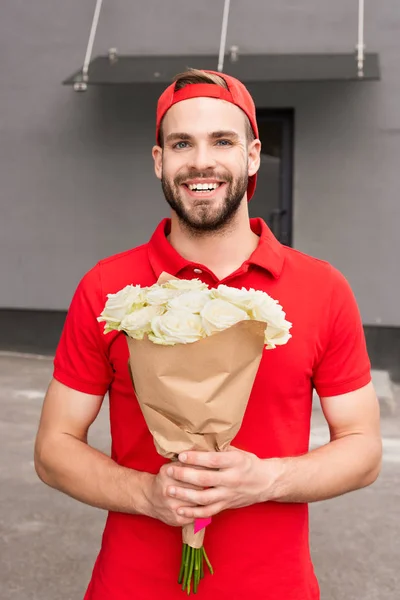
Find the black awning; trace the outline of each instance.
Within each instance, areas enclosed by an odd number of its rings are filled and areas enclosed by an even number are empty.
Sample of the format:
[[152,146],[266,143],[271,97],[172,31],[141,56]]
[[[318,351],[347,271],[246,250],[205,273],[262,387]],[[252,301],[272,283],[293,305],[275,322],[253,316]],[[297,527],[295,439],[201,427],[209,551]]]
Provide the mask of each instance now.
[[[288,54],[240,55],[235,62],[227,55],[224,65],[224,72],[236,77],[245,83],[268,82],[315,82],[379,80],[380,76],[378,54],[366,54],[362,78],[358,74],[356,54],[334,54]],[[115,57],[98,56],[89,65],[87,85],[111,85],[157,83],[170,83],[175,75],[190,67],[217,71],[218,57],[206,55],[186,56],[134,56],[123,55]],[[82,71],[80,70],[62,82],[67,85],[73,85],[82,82]]]

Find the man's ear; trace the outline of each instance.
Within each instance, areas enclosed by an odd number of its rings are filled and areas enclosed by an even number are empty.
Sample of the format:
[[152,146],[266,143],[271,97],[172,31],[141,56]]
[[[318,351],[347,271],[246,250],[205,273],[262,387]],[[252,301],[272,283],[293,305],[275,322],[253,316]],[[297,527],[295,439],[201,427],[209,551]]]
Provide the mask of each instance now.
[[259,139],[255,139],[249,144],[248,149],[248,176],[252,176],[259,170],[260,164],[261,143]]
[[152,154],[154,161],[154,168],[157,178],[161,180],[162,176],[162,155],[163,151],[161,147],[157,145],[155,146],[154,146],[152,150]]

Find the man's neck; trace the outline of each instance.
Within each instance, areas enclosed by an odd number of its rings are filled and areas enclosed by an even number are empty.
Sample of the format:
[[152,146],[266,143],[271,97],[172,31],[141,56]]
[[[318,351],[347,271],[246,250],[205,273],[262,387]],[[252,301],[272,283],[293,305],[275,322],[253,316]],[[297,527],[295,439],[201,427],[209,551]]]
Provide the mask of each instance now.
[[251,255],[257,247],[260,238],[251,230],[249,216],[240,215],[223,230],[216,232],[208,232],[198,235],[190,233],[179,221],[173,212],[171,219],[171,231],[168,237],[170,243],[181,256],[189,261],[204,265],[209,269],[221,280],[237,270]]

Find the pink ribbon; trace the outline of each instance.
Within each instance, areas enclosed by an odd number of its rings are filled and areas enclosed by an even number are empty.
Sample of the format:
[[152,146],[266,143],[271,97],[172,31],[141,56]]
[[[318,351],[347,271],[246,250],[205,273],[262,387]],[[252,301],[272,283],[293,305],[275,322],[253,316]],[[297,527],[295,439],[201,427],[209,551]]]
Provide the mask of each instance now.
[[196,533],[200,531],[211,523],[212,518],[207,518],[203,519],[195,519],[194,526],[194,533]]

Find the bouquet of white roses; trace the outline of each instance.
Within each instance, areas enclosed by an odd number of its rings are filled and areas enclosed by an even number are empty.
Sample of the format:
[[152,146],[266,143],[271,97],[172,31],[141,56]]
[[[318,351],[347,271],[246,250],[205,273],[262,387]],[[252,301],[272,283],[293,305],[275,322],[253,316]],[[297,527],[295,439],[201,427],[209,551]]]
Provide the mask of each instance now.
[[[278,302],[262,291],[232,288],[223,284],[212,290],[198,279],[182,280],[163,274],[157,284],[147,287],[129,285],[115,294],[108,294],[106,305],[98,320],[105,323],[104,334],[115,330],[125,332],[130,352],[129,367],[135,392],[158,453],[175,461],[179,453],[190,450],[221,451],[227,448],[239,430],[264,348],[271,349],[289,342],[291,325]],[[183,550],[178,581],[189,595],[192,583],[195,593],[204,574],[204,560],[212,573],[212,568],[203,546],[205,527],[211,520],[197,522],[183,528]]]

